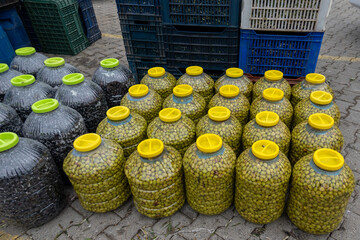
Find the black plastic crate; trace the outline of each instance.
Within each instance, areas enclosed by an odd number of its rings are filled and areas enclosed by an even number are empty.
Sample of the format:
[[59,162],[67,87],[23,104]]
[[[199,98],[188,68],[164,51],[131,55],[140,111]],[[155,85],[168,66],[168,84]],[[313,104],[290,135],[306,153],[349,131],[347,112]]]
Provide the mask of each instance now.
[[127,60],[128,58],[129,67],[133,74],[136,82],[140,84],[141,79],[147,74],[148,69],[155,67],[162,67],[166,69],[167,71],[167,67],[165,59],[144,58],[138,57],[129,57],[128,55]]
[[160,16],[161,15],[160,6],[159,0],[116,0],[116,2],[118,13],[132,15],[149,15],[153,16],[156,15]]
[[79,11],[83,25],[84,31],[88,39],[90,44],[96,41],[101,38],[101,32],[98,25],[95,13],[92,2],[91,0],[78,0],[79,7]]
[[19,0],[0,0],[0,8],[15,4],[19,2]]

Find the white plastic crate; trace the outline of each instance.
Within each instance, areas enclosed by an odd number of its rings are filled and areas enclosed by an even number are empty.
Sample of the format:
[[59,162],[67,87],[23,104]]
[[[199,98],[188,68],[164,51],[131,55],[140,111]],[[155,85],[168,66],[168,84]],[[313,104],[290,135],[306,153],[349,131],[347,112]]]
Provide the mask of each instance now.
[[279,31],[314,32],[321,32],[325,31],[325,23],[331,7],[332,0],[242,0],[241,23],[241,29],[246,29],[268,31]]

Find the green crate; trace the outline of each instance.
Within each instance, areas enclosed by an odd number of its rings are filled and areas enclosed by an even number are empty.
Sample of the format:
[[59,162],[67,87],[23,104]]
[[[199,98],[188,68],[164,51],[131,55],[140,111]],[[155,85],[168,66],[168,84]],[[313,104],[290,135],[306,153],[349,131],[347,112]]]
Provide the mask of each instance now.
[[24,3],[30,17],[34,29],[42,47],[42,51],[44,52],[56,54],[67,54],[74,55],[80,52],[90,45],[89,43],[83,29],[78,10],[78,4],[77,0],[24,0]]

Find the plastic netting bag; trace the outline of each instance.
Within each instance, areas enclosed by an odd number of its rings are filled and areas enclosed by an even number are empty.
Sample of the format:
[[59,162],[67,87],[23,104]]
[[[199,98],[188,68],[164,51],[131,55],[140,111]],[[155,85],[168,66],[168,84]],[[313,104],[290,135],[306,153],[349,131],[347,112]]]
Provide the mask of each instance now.
[[291,95],[291,87],[287,80],[283,78],[283,74],[281,71],[275,70],[270,70],[265,72],[264,77],[263,77],[256,81],[256,82],[253,87],[252,101],[253,101],[260,96],[261,96],[263,91],[268,88],[277,88],[283,91],[284,93],[285,98],[290,99]]
[[8,65],[6,64],[0,63],[0,102],[2,102],[4,98],[6,91],[12,87],[11,80],[11,79],[15,77],[23,74],[15,70],[9,69]]
[[142,78],[140,83],[146,85],[150,88],[154,90],[164,99],[171,94],[173,89],[176,85],[176,78],[171,74],[165,71],[165,69],[161,67],[156,67],[148,69],[148,74],[147,74]]
[[13,59],[11,63],[10,68],[18,71],[24,74],[28,74],[32,75],[36,77],[38,73],[42,68],[44,66],[44,62],[47,58],[47,57],[41,54],[36,52],[35,48],[31,47],[26,47],[15,50],[16,55],[14,59]]
[[21,132],[23,124],[23,123],[21,119],[17,113],[16,110],[6,104],[0,103],[0,132],[13,132],[21,136]]

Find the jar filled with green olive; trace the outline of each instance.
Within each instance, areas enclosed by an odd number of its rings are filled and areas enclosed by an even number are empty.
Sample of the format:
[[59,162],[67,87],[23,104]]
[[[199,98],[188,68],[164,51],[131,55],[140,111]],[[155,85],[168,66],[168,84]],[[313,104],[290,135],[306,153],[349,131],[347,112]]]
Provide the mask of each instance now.
[[147,130],[147,134],[148,138],[153,138],[160,139],[165,145],[173,147],[180,152],[183,156],[187,149],[191,144],[195,142],[196,138],[195,133],[195,125],[193,121],[189,118],[185,116],[182,116],[181,111],[175,108],[165,108],[159,112],[159,117],[155,118],[149,125]]
[[296,163],[293,169],[290,191],[287,208],[287,213],[292,223],[302,230],[312,234],[324,234],[329,233],[337,229],[342,220],[344,214],[349,200],[355,186],[355,182],[353,173],[349,166],[345,163],[342,155],[336,151],[331,149],[323,148],[317,150],[312,154],[308,154]]
[[289,150],[290,146],[291,134],[289,128],[282,122],[277,114],[273,112],[269,111],[264,111],[257,114],[255,119],[252,120],[244,126],[242,138],[242,149],[246,149],[251,147],[254,143],[260,140],[269,140],[275,142],[279,147],[280,151],[286,155],[288,155]]
[[113,210],[120,206],[130,197],[131,193],[124,171],[125,159],[121,146],[113,140],[101,138],[98,134],[90,133],[78,137],[74,142],[74,148],[66,157],[63,164],[63,168],[73,186],[75,191],[79,198],[81,204],[86,210],[96,212],[105,212]]
[[205,134],[200,136],[194,144],[189,147],[184,156],[183,162],[185,177],[185,181],[187,201],[194,210],[202,214],[211,215],[215,215],[221,213],[232,205],[234,193],[234,175],[236,156],[231,147],[222,141],[221,137],[215,134]]
[[315,91],[310,94],[310,98],[304,99],[297,104],[294,108],[294,115],[292,125],[293,128],[298,124],[303,121],[308,119],[311,114],[318,113],[324,113],[329,115],[333,118],[336,125],[339,125],[340,118],[341,114],[338,105],[333,101],[333,97],[330,93],[322,91]]
[[333,91],[331,87],[325,82],[326,79],[324,75],[316,73],[311,73],[306,75],[305,80],[293,86],[292,89],[291,102],[294,107],[298,104],[301,100],[309,98],[311,92],[316,91],[324,91],[330,93],[333,97]]
[[163,104],[163,108],[176,108],[180,110],[183,116],[186,116],[195,122],[196,125],[200,118],[206,114],[206,103],[204,99],[199,93],[193,92],[193,88],[189,85],[185,84],[183,85],[177,85],[173,90],[173,94],[172,94],[166,98]]
[[287,80],[283,78],[283,74],[281,71],[275,70],[269,70],[265,72],[264,77],[259,79],[254,85],[253,90],[252,100],[254,101],[257,97],[261,96],[263,91],[268,88],[277,88],[283,91],[286,99],[290,100],[291,94],[291,87],[287,81]]
[[235,206],[239,214],[248,221],[258,224],[267,224],[274,221],[280,217],[284,210],[287,191],[291,174],[291,164],[285,155],[280,151],[277,144],[268,140],[259,140],[253,144],[251,148],[246,149],[239,157],[236,163],[236,176],[235,199]]
[[268,88],[263,91],[262,97],[255,99],[251,105],[250,110],[250,119],[254,119],[259,112],[266,111],[270,111],[274,112],[279,115],[281,121],[285,123],[287,127],[291,128],[291,124],[293,115],[293,108],[291,104],[288,99],[284,97],[284,93],[282,90],[275,88]]
[[187,84],[191,86],[195,92],[199,93],[205,100],[207,105],[210,100],[212,97],[214,93],[214,80],[207,74],[203,72],[203,68],[198,66],[191,66],[187,68],[186,69],[186,73],[180,77],[177,81],[177,85],[183,84]]
[[196,127],[196,133],[197,137],[207,133],[217,134],[222,138],[223,142],[227,144],[232,148],[236,155],[240,154],[241,145],[242,127],[241,123],[233,116],[231,116],[231,112],[228,108],[219,106],[220,107],[216,107],[210,108],[207,115],[201,118],[199,122]]
[[128,93],[122,98],[120,106],[128,107],[131,111],[139,114],[149,123],[157,116],[159,112],[162,108],[162,98],[158,93],[153,90],[148,88],[145,84],[138,84],[130,87]]
[[221,87],[225,85],[233,85],[238,87],[239,88],[239,92],[245,96],[248,100],[251,103],[253,85],[252,81],[250,79],[243,75],[243,70],[239,68],[228,68],[225,75],[221,76],[215,83],[215,89],[216,93],[219,92]]
[[161,67],[156,67],[148,69],[148,74],[147,74],[143,77],[140,83],[148,86],[149,88],[154,90],[164,99],[172,93],[172,89],[176,86],[176,78],[171,74],[165,71],[165,69]]
[[303,157],[314,152],[315,151],[320,148],[329,148],[340,152],[343,146],[344,140],[343,136],[340,130],[334,123],[334,119],[330,116],[326,114],[321,113],[317,113],[311,115],[308,119],[302,122],[295,127],[292,132],[291,144],[291,148],[289,156],[289,159],[293,165]]
[[162,140],[156,139],[148,139],[143,141],[138,145],[137,149],[128,159],[125,165],[125,172],[129,182],[133,196],[135,206],[140,213],[151,218],[160,218],[170,216],[179,210],[183,205],[185,201],[182,166],[182,161],[181,154],[174,148],[163,144]]
[[117,106],[109,109],[106,113],[107,117],[101,121],[97,128],[96,133],[104,138],[114,140],[123,147],[124,155],[127,159],[136,149],[139,143],[147,138],[146,137],[147,121],[140,115],[134,112],[130,112],[129,108],[122,106]]
[[219,92],[214,95],[214,96],[210,101],[208,107],[211,108],[217,106],[222,106],[228,108],[231,112],[232,116],[236,117],[240,122],[243,126],[247,123],[249,114],[250,104],[247,98],[242,94],[240,92],[238,87],[233,85],[225,85],[221,87],[220,86]]

